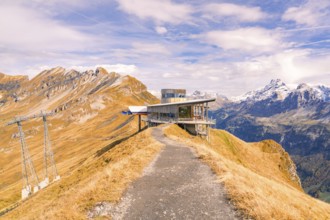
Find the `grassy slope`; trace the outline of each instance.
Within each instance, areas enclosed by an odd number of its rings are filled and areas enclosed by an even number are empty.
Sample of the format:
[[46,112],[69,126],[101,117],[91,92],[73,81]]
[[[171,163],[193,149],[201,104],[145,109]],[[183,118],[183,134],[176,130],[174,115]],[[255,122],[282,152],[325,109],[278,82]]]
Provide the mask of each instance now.
[[[73,90],[71,84],[54,88],[50,100],[45,97],[45,89],[34,92],[34,88],[41,88],[40,83],[49,77],[41,74],[33,79],[29,84],[21,87],[22,93],[26,90],[33,93],[16,103],[10,99],[5,106],[0,106],[0,211],[5,208],[20,200],[22,186],[20,144],[19,139],[12,138],[12,134],[17,133],[17,125],[8,126],[4,125],[16,115],[24,115],[31,114],[31,110],[39,109],[34,113],[39,113],[40,109],[53,110],[68,103],[72,103],[66,109],[59,112],[54,116],[49,118],[49,130],[56,163],[59,173],[63,177],[70,176],[72,171],[83,165],[87,159],[106,150],[109,145],[131,135],[137,131],[137,117],[133,118],[121,114],[122,110],[126,109],[128,105],[140,105],[144,103],[154,103],[158,101],[146,91],[145,86],[135,79],[128,76],[123,78],[117,85],[111,86],[105,86],[89,96],[89,91],[96,87],[104,79],[110,78],[115,74],[100,73],[98,77],[94,77],[93,81],[83,80],[77,80],[77,86]],[[26,141],[40,180],[43,179],[43,127],[41,118],[28,121],[23,123],[23,128],[26,135]],[[49,73],[53,76],[60,75],[58,80],[64,80],[60,69]]]
[[193,147],[201,158],[210,166],[219,177],[219,181],[223,182],[228,192],[228,195],[235,204],[247,217],[251,217],[255,219],[330,219],[330,205],[309,196],[302,191],[299,181],[294,174],[291,160],[288,155],[279,145],[272,141],[265,141],[257,143],[246,143],[225,131],[219,130],[211,130],[211,144],[197,137],[193,137],[177,126],[172,126],[165,131],[166,135],[173,139],[181,141]]
[[62,180],[41,191],[12,211],[3,216],[4,219],[85,219],[88,211],[98,202],[117,202],[128,185],[132,181],[140,176],[144,167],[152,161],[154,157],[160,150],[162,145],[154,140],[150,135],[151,129],[144,131],[117,145],[99,157],[95,155],[93,157],[87,158],[83,166],[78,169],[72,171],[71,175],[66,176]]

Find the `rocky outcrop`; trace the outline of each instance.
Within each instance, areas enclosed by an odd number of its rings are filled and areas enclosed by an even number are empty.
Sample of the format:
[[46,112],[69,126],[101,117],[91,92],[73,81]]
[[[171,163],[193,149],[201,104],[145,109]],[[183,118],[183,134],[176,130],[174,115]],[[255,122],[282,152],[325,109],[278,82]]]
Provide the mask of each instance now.
[[296,165],[295,164],[290,157],[288,153],[284,150],[282,146],[273,140],[264,140],[260,142],[259,143],[260,147],[263,152],[270,153],[276,153],[280,154],[280,162],[278,166],[279,169],[289,178],[290,182],[292,182],[301,187],[301,184],[300,179],[297,173]]
[[21,86],[24,83],[28,81],[28,76],[14,76],[6,75],[2,73],[0,73],[0,106],[5,104],[7,101],[11,99],[15,101],[19,101],[17,100],[19,99],[16,93],[16,89],[17,91]]

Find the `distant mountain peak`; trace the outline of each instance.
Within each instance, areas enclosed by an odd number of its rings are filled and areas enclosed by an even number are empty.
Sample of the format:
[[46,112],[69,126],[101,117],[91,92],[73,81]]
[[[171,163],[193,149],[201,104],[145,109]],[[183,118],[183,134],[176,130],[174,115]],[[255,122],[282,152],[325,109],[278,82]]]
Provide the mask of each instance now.
[[248,100],[249,101],[259,101],[271,98],[272,99],[285,99],[287,96],[291,91],[281,79],[272,79],[269,84],[267,84],[264,88],[252,91],[249,92],[242,96],[235,98],[236,101],[244,101]]
[[297,90],[300,90],[311,89],[311,88],[308,84],[304,83],[302,83],[297,86]]
[[269,85],[272,85],[276,87],[281,86],[286,86],[286,84],[280,79],[273,79],[271,80]]

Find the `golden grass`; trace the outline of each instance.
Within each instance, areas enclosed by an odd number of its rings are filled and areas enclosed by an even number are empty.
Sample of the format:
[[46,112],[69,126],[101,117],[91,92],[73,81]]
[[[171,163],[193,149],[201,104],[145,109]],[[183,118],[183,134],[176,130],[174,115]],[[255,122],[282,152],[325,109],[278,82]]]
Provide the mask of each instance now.
[[[0,212],[20,200],[22,185],[21,156],[20,143],[18,138],[12,138],[12,134],[17,133],[17,125],[6,126],[6,123],[11,120],[16,115],[27,115],[39,113],[41,109],[49,111],[64,105],[69,106],[64,110],[59,112],[54,116],[48,118],[49,131],[57,167],[60,175],[65,176],[71,175],[72,171],[84,165],[88,159],[92,157],[105,146],[131,135],[137,131],[137,117],[126,123],[131,117],[122,115],[121,111],[126,109],[130,105],[141,105],[141,103],[154,103],[158,101],[157,99],[147,92],[145,86],[135,79],[128,76],[120,83],[115,86],[106,86],[92,94],[88,93],[97,86],[97,82],[101,82],[116,74],[100,74],[96,81],[88,81],[78,80],[76,89],[72,91],[72,85],[60,86],[51,90],[52,97],[49,100],[45,95],[45,90],[34,90],[40,88],[43,80],[48,77],[42,74],[23,84],[20,90],[32,92],[25,98],[18,102],[10,100],[3,106],[0,107],[1,112],[0,119]],[[43,129],[42,118],[23,122],[23,129],[26,135],[26,142],[40,180],[44,178],[43,165]],[[100,103],[105,107],[98,109],[93,108],[93,103]],[[94,114],[96,116],[82,123],[81,119]],[[52,75],[59,75],[59,80],[64,80],[62,75],[58,71]]]
[[201,138],[192,136],[177,126],[173,125],[166,129],[165,133],[168,137],[182,142],[194,148],[201,159],[207,163],[218,176],[220,181],[223,182],[229,197],[234,203],[248,218],[261,219],[330,219],[330,205],[311,197],[303,192],[298,180],[295,177],[294,173],[287,171],[292,168],[292,161],[284,150],[279,145],[272,141],[265,141],[257,143],[247,143],[235,137],[224,131],[218,130],[211,130],[211,145]]
[[154,140],[150,135],[151,129],[144,131],[117,145],[97,159],[89,158],[85,164],[80,168],[72,172],[72,175],[65,177],[60,181],[39,192],[14,210],[6,214],[3,218],[6,219],[85,219],[88,211],[98,202],[104,201],[113,203],[118,202],[127,186],[134,180],[140,176],[145,166],[149,164],[160,150],[162,145]]

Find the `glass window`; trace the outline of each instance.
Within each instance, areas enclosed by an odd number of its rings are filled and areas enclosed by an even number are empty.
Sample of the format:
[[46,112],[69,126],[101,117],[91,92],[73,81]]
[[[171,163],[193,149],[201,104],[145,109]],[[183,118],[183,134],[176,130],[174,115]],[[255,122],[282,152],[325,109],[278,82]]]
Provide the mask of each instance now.
[[181,106],[183,107],[179,107],[179,117],[182,118],[189,118],[193,117],[191,115],[191,106]]

